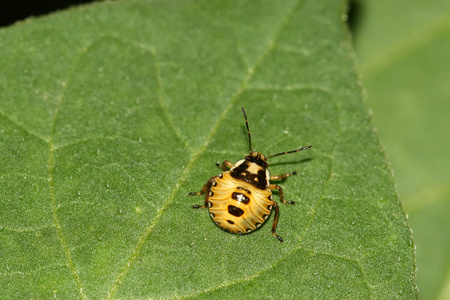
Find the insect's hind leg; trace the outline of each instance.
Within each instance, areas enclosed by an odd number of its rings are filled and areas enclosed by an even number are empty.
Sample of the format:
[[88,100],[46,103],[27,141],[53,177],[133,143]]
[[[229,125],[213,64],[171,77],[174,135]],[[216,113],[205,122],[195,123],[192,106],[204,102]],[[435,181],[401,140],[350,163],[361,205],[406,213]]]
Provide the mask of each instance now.
[[188,194],[189,196],[196,195],[200,195],[205,194],[205,200],[204,205],[193,205],[193,208],[206,208],[208,205],[211,187],[215,181],[216,176],[214,176],[209,179],[203,187],[201,191],[199,192],[191,192]]
[[218,163],[216,163],[216,166],[220,168],[221,170],[226,171],[230,169],[234,166],[232,163],[227,160],[226,160],[224,161],[223,161],[221,165]]

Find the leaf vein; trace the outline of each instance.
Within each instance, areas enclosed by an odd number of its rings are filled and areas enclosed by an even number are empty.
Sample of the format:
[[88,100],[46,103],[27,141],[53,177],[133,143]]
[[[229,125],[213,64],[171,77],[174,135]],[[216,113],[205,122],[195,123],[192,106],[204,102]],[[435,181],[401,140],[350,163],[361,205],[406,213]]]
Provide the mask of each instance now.
[[54,156],[56,149],[54,142],[57,121],[59,112],[63,103],[65,93],[73,75],[83,55],[87,53],[89,49],[95,43],[93,42],[88,45],[79,52],[66,76],[65,84],[63,85],[57,100],[52,122],[51,127],[51,135],[48,144],[49,148],[48,169],[49,194],[50,194],[51,203],[53,218],[53,222],[59,237],[61,245],[67,260],[68,266],[74,278],[75,283],[82,299],[87,299],[87,295],[84,292],[79,274],[75,267],[70,251],[69,247],[67,243],[57,215],[58,207],[56,197],[54,179],[54,169],[55,165]]
[[29,134],[47,143],[50,141],[37,133],[26,127],[23,123],[18,121],[11,118],[4,112],[0,110],[0,115],[13,124],[13,125]]
[[162,62],[158,58],[158,56],[155,48],[148,45],[124,38],[115,34],[112,34],[113,37],[124,42],[133,46],[144,50],[151,54],[153,58],[155,66],[154,72],[156,76],[158,101],[161,109],[168,124],[170,129],[174,132],[175,135],[180,141],[191,153],[193,152],[192,148],[184,137],[181,133],[177,126],[175,125],[174,121],[171,117],[163,100],[162,91],[163,89],[161,77],[161,67]]
[[[195,297],[201,295],[234,285],[254,280],[265,273],[272,269],[276,267],[290,256],[296,252],[300,250],[304,250],[314,254],[324,255],[357,263],[360,270],[363,275],[362,269],[359,259],[322,252],[311,249],[305,248],[299,245],[300,246],[295,247],[285,255],[278,260],[273,263],[269,265],[265,268],[250,276],[233,281],[225,282],[221,284],[201,291],[186,295],[174,297],[168,299],[183,299]],[[365,280],[369,287],[372,286]]]

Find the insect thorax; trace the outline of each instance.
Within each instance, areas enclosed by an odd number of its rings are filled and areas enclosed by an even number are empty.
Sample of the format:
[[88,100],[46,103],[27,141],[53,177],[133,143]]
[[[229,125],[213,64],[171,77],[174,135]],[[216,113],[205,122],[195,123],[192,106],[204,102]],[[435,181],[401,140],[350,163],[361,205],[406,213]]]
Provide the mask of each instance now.
[[239,180],[241,180],[249,184],[250,184],[259,189],[267,189],[269,186],[270,173],[269,173],[268,169],[263,166],[257,164],[257,163],[249,161],[245,159],[241,159],[230,169],[231,176]]

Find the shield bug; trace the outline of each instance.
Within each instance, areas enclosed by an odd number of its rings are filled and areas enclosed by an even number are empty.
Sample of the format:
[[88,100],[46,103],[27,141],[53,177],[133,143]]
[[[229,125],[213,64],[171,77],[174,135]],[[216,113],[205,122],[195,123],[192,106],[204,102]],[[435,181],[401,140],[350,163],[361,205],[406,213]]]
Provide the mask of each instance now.
[[211,177],[202,188],[200,192],[190,192],[189,195],[200,195],[205,194],[205,200],[204,205],[194,205],[193,208],[208,208],[212,220],[222,229],[228,232],[238,234],[246,234],[251,232],[260,227],[267,219],[270,215],[273,208],[275,210],[275,214],[271,232],[281,243],[283,240],[276,232],[279,215],[279,206],[277,202],[273,200],[272,190],[278,190],[280,199],[282,203],[294,204],[294,202],[285,200],[282,188],[279,185],[270,183],[270,181],[283,179],[298,174],[295,172],[278,175],[270,175],[267,160],[282,155],[302,151],[310,148],[313,146],[306,146],[292,151],[282,152],[273,155],[265,156],[263,153],[252,150],[251,138],[246,112],[243,106],[242,111],[246,125],[249,143],[249,155],[233,164],[226,159],[222,164],[215,164],[225,172],[215,176]]

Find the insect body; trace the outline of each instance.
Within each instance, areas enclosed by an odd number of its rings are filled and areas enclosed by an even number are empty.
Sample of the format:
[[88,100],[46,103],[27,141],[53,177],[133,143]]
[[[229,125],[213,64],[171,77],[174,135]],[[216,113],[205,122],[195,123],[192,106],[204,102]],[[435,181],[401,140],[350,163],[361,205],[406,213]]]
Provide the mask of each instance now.
[[273,180],[279,180],[297,174],[296,172],[288,173],[280,175],[271,176],[268,167],[267,160],[274,157],[290,153],[294,153],[311,148],[313,146],[307,146],[291,151],[278,153],[274,155],[266,156],[260,152],[252,151],[251,142],[251,137],[245,110],[242,106],[242,111],[245,119],[249,142],[249,155],[233,164],[226,160],[221,165],[217,164],[224,172],[209,179],[200,192],[192,192],[188,195],[200,195],[205,194],[205,200],[204,205],[194,205],[193,208],[208,208],[211,218],[219,227],[228,232],[238,234],[244,234],[249,233],[261,226],[270,215],[273,208],[275,209],[275,215],[272,227],[272,233],[279,241],[283,242],[282,238],[276,234],[276,229],[279,216],[279,207],[277,202],[273,200],[273,196],[271,190],[278,190],[281,202],[286,203],[294,204],[294,201],[285,201],[282,188],[278,185],[269,183]]

